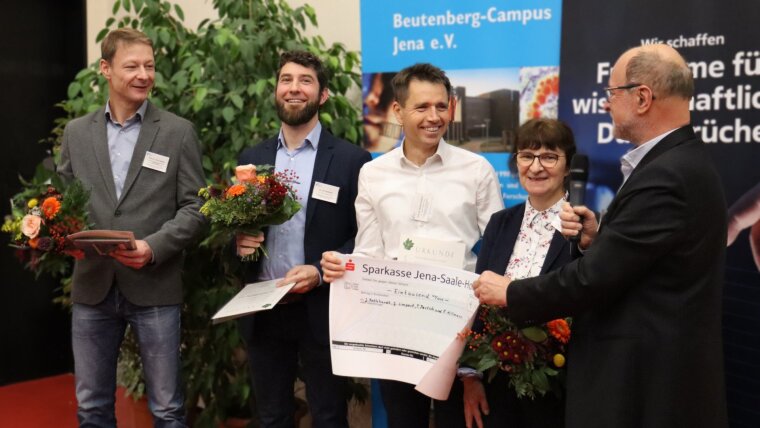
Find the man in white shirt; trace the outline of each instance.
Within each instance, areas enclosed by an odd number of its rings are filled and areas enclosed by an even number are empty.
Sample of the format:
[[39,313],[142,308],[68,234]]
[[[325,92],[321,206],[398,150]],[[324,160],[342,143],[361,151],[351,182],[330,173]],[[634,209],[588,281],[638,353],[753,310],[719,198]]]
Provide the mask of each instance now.
[[[491,215],[504,207],[500,187],[493,167],[481,156],[448,144],[443,139],[455,107],[451,95],[451,84],[443,71],[431,64],[416,64],[399,72],[393,79],[394,98],[393,111],[404,130],[405,138],[400,147],[364,165],[359,176],[358,194],[355,204],[358,226],[354,254],[383,259],[395,259],[398,255],[403,235],[464,243],[466,252],[463,269],[474,270],[476,256],[471,250],[479,240]],[[415,428],[428,426],[430,399],[414,390],[414,385],[381,379],[380,384],[390,428],[406,427]],[[453,391],[448,402],[435,402],[436,424],[439,428],[452,424],[461,426],[463,419],[461,397]],[[330,282],[342,276],[345,270],[339,258],[333,252],[325,252],[322,261],[324,282]]]

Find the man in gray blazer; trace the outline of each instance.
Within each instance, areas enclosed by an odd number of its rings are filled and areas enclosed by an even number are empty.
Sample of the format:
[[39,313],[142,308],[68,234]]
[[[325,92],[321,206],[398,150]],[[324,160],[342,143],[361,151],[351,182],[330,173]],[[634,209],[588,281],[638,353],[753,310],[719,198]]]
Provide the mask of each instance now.
[[81,258],[75,263],[72,291],[72,336],[80,426],[115,427],[114,402],[118,351],[127,325],[131,325],[139,344],[150,407],[158,427],[185,427],[183,400],[179,376],[181,277],[185,248],[195,240],[204,225],[197,191],[205,185],[197,137],[190,122],[155,107],[147,99],[154,82],[154,59],[152,41],[140,31],[125,28],[111,31],[102,42],[100,68],[109,85],[109,101],[102,109],[69,122],[64,132],[59,174],[66,179],[78,178],[90,191],[89,215],[93,228],[134,231],[137,249],[115,251],[103,258]]

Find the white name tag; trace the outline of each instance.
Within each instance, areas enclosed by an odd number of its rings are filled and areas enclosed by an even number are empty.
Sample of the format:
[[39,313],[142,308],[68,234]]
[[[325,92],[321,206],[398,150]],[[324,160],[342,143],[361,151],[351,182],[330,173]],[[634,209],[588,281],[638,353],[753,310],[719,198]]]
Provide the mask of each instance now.
[[417,193],[414,198],[412,205],[413,212],[412,215],[412,219],[416,221],[424,222],[428,222],[431,216],[432,212],[432,204],[430,198],[420,193]]
[[166,172],[169,161],[169,157],[147,151],[142,165],[143,167],[155,170],[164,173]]
[[312,198],[336,204],[338,199],[338,196],[340,188],[339,187],[319,182],[315,182],[312,195]]

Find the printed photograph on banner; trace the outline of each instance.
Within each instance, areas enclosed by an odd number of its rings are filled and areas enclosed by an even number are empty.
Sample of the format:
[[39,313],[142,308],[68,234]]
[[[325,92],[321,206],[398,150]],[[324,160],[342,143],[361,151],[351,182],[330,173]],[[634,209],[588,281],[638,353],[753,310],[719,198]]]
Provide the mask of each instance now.
[[539,118],[557,118],[558,112],[559,82],[559,67],[554,66],[552,67],[524,67],[520,69],[520,122],[521,124],[530,119]]
[[[559,66],[535,67],[445,70],[451,82],[456,106],[455,113],[444,138],[449,143],[477,153],[508,152],[512,150],[516,131],[519,125],[530,119],[539,117],[556,118],[559,88]],[[386,152],[400,145],[403,140],[403,130],[392,111],[393,97],[391,82],[396,73],[364,73],[363,109],[364,148],[373,152]]]

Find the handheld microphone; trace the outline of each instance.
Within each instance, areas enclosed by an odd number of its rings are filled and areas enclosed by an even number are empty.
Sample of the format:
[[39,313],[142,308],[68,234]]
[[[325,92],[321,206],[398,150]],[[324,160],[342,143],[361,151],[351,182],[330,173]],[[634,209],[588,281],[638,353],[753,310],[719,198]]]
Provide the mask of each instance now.
[[[588,177],[589,161],[587,156],[582,154],[575,154],[572,158],[569,171],[570,173],[569,192],[568,201],[572,206],[583,205],[584,203],[586,187]],[[570,238],[571,241],[576,242],[580,240],[580,234]]]

